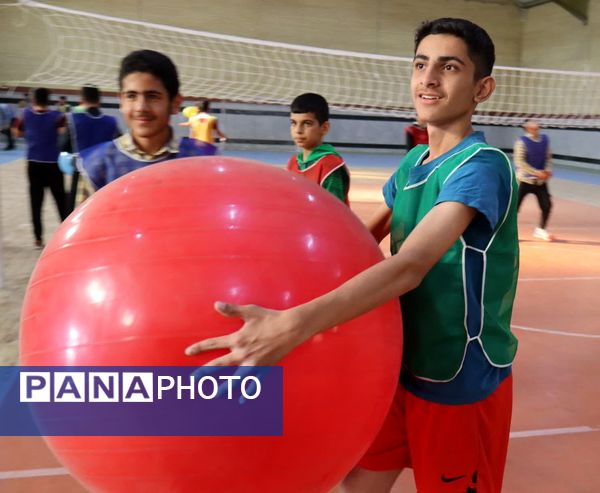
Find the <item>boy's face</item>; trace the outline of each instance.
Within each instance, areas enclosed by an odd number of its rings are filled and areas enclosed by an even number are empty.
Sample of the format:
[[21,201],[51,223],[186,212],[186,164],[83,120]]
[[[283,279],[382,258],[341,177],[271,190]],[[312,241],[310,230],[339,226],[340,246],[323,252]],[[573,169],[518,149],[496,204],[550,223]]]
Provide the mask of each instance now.
[[469,55],[466,43],[456,36],[444,34],[427,35],[418,45],[414,59],[411,81],[411,92],[416,111],[420,120],[438,127],[447,127],[457,122],[469,121],[477,104],[487,99],[493,91],[494,83],[491,77],[475,80],[475,66]]
[[181,100],[180,95],[170,101],[168,93],[162,82],[151,74],[143,72],[132,72],[121,80],[120,110],[134,139],[150,140],[154,139],[161,140],[165,139],[165,135],[170,135],[169,124],[171,114],[177,113]]
[[311,150],[321,144],[329,129],[329,122],[327,121],[321,125],[313,113],[290,113],[290,130],[291,136],[298,148],[306,150]]

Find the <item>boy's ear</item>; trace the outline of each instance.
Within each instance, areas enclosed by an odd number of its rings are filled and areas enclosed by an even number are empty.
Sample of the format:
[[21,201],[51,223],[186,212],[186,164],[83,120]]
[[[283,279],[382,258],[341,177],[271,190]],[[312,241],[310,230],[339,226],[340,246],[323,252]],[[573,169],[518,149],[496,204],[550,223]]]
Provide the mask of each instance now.
[[476,91],[474,95],[474,103],[479,104],[487,100],[493,93],[495,89],[496,85],[495,78],[488,76],[481,79],[477,82]]
[[182,95],[178,93],[173,99],[171,102],[171,113],[172,115],[177,114],[179,113],[179,109],[180,109],[183,102],[183,97]]
[[329,120],[327,120],[321,125],[322,133],[323,136],[327,134],[330,128],[330,124]]

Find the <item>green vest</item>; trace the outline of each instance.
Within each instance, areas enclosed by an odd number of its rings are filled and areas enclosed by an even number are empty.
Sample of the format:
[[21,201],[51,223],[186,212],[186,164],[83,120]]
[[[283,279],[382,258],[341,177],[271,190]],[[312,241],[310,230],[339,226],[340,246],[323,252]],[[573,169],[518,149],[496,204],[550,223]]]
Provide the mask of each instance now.
[[[490,363],[499,367],[511,365],[516,352],[517,341],[509,329],[518,273],[518,245],[516,211],[517,186],[510,160],[503,152],[484,143],[475,143],[445,159],[420,182],[408,186],[409,170],[417,165],[428,147],[424,145],[417,146],[408,153],[397,172],[396,184],[397,190],[393,208],[391,231],[392,254],[396,253],[413,229],[434,206],[445,181],[452,172],[483,150],[497,152],[499,165],[505,165],[511,174],[511,193],[509,205],[505,214],[499,221],[492,237],[486,248],[478,251],[484,256],[481,330],[478,337]],[[461,236],[427,274],[419,286],[401,297],[404,332],[404,348],[403,365],[415,376],[435,381],[451,381],[461,369],[469,338],[466,324],[467,298],[464,254],[467,247],[465,239]]]

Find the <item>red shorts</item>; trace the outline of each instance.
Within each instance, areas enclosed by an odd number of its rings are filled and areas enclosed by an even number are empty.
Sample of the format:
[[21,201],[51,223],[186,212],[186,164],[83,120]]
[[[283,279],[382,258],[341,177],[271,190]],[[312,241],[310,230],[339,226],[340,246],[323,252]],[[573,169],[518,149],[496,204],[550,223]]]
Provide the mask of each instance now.
[[415,396],[399,385],[388,415],[378,435],[358,466],[373,471],[389,471],[412,466],[418,493],[500,493],[507,453],[512,409],[512,375],[509,375],[489,397],[476,403],[464,405],[447,405],[430,402]]

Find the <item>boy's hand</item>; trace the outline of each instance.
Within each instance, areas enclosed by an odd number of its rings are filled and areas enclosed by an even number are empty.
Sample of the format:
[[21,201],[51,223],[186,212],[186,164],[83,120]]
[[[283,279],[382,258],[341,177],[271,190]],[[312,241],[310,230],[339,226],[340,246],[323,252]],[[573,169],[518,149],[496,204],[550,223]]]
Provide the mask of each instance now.
[[551,175],[552,174],[548,171],[544,170],[538,170],[535,176],[541,180],[547,180]]
[[230,353],[207,362],[204,366],[271,366],[276,364],[293,349],[303,341],[300,331],[296,329],[290,310],[282,311],[271,310],[253,305],[242,306],[220,302],[215,302],[215,309],[224,316],[244,319],[244,325],[236,332],[226,335],[203,340],[192,345],[185,349],[185,355],[192,356],[205,351],[220,349],[230,349]]

